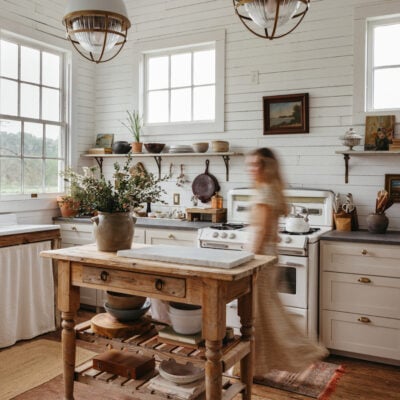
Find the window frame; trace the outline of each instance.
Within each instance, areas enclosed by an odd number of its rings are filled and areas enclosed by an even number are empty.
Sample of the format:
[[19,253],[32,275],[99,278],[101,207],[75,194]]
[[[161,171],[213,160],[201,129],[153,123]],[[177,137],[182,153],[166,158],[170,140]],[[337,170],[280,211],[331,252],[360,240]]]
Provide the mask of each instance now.
[[[37,40],[28,38],[24,36],[0,29],[0,39],[18,45],[18,74],[17,78],[1,77],[18,83],[18,114],[20,114],[21,108],[21,85],[25,83],[32,85],[39,88],[39,118],[25,117],[20,115],[0,114],[0,119],[12,121],[17,121],[21,123],[21,155],[18,157],[21,161],[23,169],[24,159],[35,159],[42,160],[42,190],[46,188],[45,181],[46,177],[44,165],[46,160],[56,160],[62,165],[58,170],[62,170],[68,165],[69,153],[69,144],[68,119],[69,111],[68,107],[69,91],[69,70],[70,58],[68,53],[65,49]],[[29,47],[39,51],[57,55],[60,57],[60,74],[59,89],[42,83],[42,56],[40,56],[40,79],[39,83],[28,82],[21,79],[20,73],[21,69],[21,46]],[[58,157],[54,157],[46,156],[44,146],[40,156],[24,155],[23,150],[24,142],[23,137],[25,130],[22,126],[27,123],[37,123],[43,125],[43,141],[42,145],[45,146],[46,138],[46,126],[52,125],[60,127],[61,139],[61,151]],[[59,110],[60,120],[58,121],[43,119],[42,111],[42,90],[47,88],[59,90]],[[64,185],[61,177],[58,177],[58,190],[53,192],[47,191],[42,191],[10,194],[0,193],[0,202],[5,202],[17,200],[26,200],[37,197],[44,198],[52,198],[56,195],[64,192]],[[23,186],[24,173],[21,169],[21,182]]]
[[143,135],[177,134],[219,132],[224,132],[225,76],[225,30],[218,30],[209,32],[193,34],[182,37],[173,37],[157,41],[143,42],[138,44],[138,51],[137,55],[138,59],[137,84],[139,89],[138,94],[138,104],[139,112],[144,115],[147,101],[146,94],[146,56],[154,54],[170,53],[174,54],[186,50],[193,51],[196,47],[206,45],[211,43],[215,43],[215,62],[216,66],[215,77],[215,121],[205,121],[177,122],[144,124],[143,129]]
[[387,69],[400,67],[400,64],[375,67],[374,64],[374,53],[375,49],[373,44],[374,42],[374,28],[386,25],[400,25],[400,16],[395,16],[390,18],[373,18],[367,19],[366,36],[366,85],[366,105],[365,103],[366,112],[400,111],[400,106],[393,108],[374,108],[374,91],[375,87],[374,72],[379,69]]
[[365,115],[387,115],[389,111],[391,115],[395,115],[397,121],[400,119],[400,109],[388,110],[381,109],[373,111],[367,110],[367,87],[368,83],[367,78],[367,27],[368,21],[379,20],[383,21],[389,19],[400,17],[398,4],[393,4],[386,2],[383,4],[362,5],[354,8],[354,26],[353,37],[354,57],[353,80],[353,125],[365,125]]

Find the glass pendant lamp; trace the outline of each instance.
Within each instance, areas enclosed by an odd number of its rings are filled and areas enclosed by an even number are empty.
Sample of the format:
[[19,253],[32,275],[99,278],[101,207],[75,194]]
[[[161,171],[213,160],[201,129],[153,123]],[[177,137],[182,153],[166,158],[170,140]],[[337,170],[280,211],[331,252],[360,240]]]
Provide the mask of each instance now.
[[63,23],[66,27],[67,33],[67,37],[71,42],[76,50],[84,57],[89,60],[98,63],[108,61],[117,56],[122,49],[126,41],[128,28],[131,26],[123,0],[69,0],[66,9],[66,14],[63,19]]
[[249,31],[258,36],[263,38],[270,39],[279,38],[285,36],[294,30],[300,24],[308,10],[310,0],[233,0],[235,11],[239,18]]

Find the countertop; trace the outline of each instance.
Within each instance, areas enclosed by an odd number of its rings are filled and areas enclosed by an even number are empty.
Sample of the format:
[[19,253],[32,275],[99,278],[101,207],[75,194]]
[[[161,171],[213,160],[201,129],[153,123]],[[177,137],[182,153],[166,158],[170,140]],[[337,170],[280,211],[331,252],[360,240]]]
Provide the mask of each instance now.
[[14,235],[18,234],[29,233],[39,232],[51,230],[55,230],[61,228],[57,225],[34,225],[14,224],[16,225],[4,226],[0,226],[0,236]]
[[384,234],[379,234],[371,233],[366,230],[353,231],[347,232],[334,230],[323,234],[320,238],[321,240],[338,241],[361,242],[373,243],[391,245],[400,245],[400,231],[388,231]]
[[[135,226],[139,227],[158,228],[167,229],[169,228],[181,230],[196,230],[210,226],[213,222],[195,222],[183,220],[176,219],[160,218],[154,218],[138,217]],[[56,221],[71,223],[85,223],[92,224],[92,220],[88,217],[76,218],[65,218],[59,217],[54,219]]]

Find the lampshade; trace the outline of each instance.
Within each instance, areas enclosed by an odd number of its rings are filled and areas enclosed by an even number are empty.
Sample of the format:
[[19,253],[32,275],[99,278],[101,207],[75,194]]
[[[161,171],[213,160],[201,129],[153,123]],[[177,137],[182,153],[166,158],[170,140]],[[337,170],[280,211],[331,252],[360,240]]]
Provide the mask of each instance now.
[[126,41],[127,36],[127,32],[131,25],[127,15],[127,11],[123,0],[68,0],[68,4],[66,8],[66,14],[63,19],[63,23],[66,27],[67,33],[67,37],[71,42],[76,50],[84,57],[89,60],[98,63],[108,61],[117,56],[122,49]]
[[260,37],[270,39],[279,38],[285,36],[294,30],[300,24],[308,10],[310,0],[233,0],[235,11],[246,28],[254,34]]

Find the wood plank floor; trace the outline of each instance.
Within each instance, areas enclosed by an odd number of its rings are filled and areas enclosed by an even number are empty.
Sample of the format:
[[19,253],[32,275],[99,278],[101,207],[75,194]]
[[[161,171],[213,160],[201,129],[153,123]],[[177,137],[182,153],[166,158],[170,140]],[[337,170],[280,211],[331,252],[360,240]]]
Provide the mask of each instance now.
[[[400,368],[398,367],[338,356],[332,355],[325,361],[343,365],[345,369],[345,373],[340,379],[334,392],[330,397],[330,400],[400,400]],[[50,382],[23,394],[15,398],[15,400],[32,400],[36,399],[47,400],[55,400],[62,399],[62,386],[60,385],[61,379],[56,378]],[[302,400],[308,400],[312,398],[260,385],[254,385],[252,400],[287,400],[291,399]],[[87,388],[81,383],[75,384],[75,400],[81,400],[104,399],[113,400],[134,399],[131,397],[127,397],[120,395],[113,395],[102,390],[97,392],[93,387]],[[89,319],[93,314],[86,311],[80,311],[78,320],[83,321]],[[59,340],[60,334],[56,332],[41,336],[41,338],[51,338]],[[235,400],[241,398],[239,395]]]

